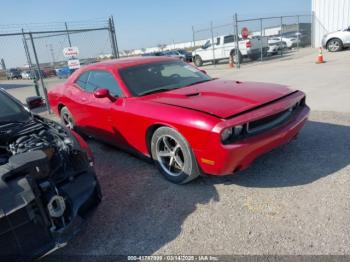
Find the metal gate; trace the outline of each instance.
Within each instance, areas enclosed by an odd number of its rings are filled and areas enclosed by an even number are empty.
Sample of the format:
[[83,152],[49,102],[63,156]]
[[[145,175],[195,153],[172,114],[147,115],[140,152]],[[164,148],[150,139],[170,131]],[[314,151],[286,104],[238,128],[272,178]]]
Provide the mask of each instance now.
[[[22,25],[16,25],[0,26],[0,58],[1,64],[0,79],[25,78],[31,79],[33,87],[31,95],[43,96],[47,101],[47,88],[59,78],[67,78],[78,66],[95,62],[105,59],[119,58],[119,54],[114,21],[112,16],[106,20],[102,20],[91,22],[81,21],[46,24],[31,24],[18,28]],[[71,56],[65,55],[63,50],[75,50],[78,52]],[[21,71],[21,76],[16,73],[11,75],[11,72]],[[46,102],[48,111],[50,112],[49,104]]]

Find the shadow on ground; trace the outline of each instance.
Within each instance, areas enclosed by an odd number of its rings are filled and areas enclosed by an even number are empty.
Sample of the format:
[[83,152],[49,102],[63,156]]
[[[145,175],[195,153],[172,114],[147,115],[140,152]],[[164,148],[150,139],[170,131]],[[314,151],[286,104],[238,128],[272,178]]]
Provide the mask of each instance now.
[[[96,156],[96,169],[102,186],[104,197],[103,201],[88,223],[87,229],[65,248],[57,252],[55,256],[76,254],[95,255],[133,255],[137,254],[150,255],[177,238],[181,233],[182,225],[187,217],[194,213],[198,204],[206,204],[212,201],[219,201],[219,197],[215,187],[216,183],[234,184],[246,187],[268,188],[297,186],[310,183],[329,175],[345,167],[350,164],[350,127],[346,126],[309,121],[301,133],[299,139],[262,157],[256,161],[252,167],[236,176],[224,177],[209,177],[201,178],[185,186],[178,186],[164,180],[153,165],[108,146],[93,141],[89,142]],[[83,257],[85,262],[89,257]]]
[[[175,239],[181,232],[181,227],[185,219],[195,211],[198,204],[206,204],[212,201],[218,201],[219,197],[214,186],[206,184],[200,179],[185,186],[174,185],[163,178],[153,164],[135,157],[109,146],[90,140],[90,145],[95,155],[96,161],[96,168],[103,192],[104,199],[88,223],[87,229],[65,248],[57,252],[51,259],[58,258],[62,255],[82,254],[95,255],[107,254],[111,255],[150,254],[155,252],[161,247]],[[89,257],[81,258],[85,261]]]

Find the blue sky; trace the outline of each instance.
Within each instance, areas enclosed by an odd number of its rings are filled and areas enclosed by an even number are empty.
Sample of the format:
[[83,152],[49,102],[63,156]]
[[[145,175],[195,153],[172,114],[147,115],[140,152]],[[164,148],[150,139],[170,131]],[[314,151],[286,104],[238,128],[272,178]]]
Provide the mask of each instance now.
[[[98,20],[107,19],[110,15],[114,16],[117,32],[118,43],[121,50],[155,46],[159,44],[188,41],[192,41],[192,25],[196,28],[207,28],[211,20],[216,24],[231,24],[234,12],[238,13],[240,18],[250,18],[302,14],[311,14],[311,0],[261,0],[175,0],[171,1],[163,0],[127,0],[123,1],[115,0],[101,0],[97,1],[85,0],[62,0],[58,1],[36,0],[27,0],[25,1],[5,1],[1,5],[0,25],[19,24],[27,25],[33,23],[45,23],[87,20],[92,22]],[[90,43],[90,49],[108,49],[108,35],[103,35],[90,36],[86,35],[82,40]],[[50,60],[48,48],[50,44],[56,45],[59,50],[64,43],[52,43],[44,42],[42,49],[44,60]],[[12,42],[3,43],[0,38],[0,55],[12,52],[1,50],[2,47],[14,48]],[[197,37],[204,38],[210,37],[205,34]],[[225,33],[233,27],[223,29]],[[249,28],[256,26],[248,23]],[[61,51],[55,50],[57,56]],[[24,57],[22,53],[17,56]],[[17,25],[10,28],[16,28]]]
[[250,17],[295,14],[309,14],[311,10],[310,0],[241,0],[175,0],[171,1],[163,0],[126,0],[122,1],[116,0],[102,0],[98,1],[84,0],[61,0],[57,1],[27,0],[25,1],[6,1],[1,4],[1,11],[0,24],[16,24],[42,22],[48,22],[99,19],[114,15],[118,33],[118,39],[122,49],[156,45],[162,42],[182,41],[192,38],[191,26],[206,27],[212,19],[215,23],[229,23],[235,11],[242,17]]

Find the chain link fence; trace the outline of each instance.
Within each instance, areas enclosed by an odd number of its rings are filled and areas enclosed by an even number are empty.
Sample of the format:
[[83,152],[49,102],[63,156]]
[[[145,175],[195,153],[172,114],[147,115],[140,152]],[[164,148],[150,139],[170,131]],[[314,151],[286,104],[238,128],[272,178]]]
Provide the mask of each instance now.
[[[33,95],[39,95],[47,99],[47,87],[49,83],[54,83],[59,78],[66,78],[76,69],[86,64],[94,63],[101,60],[115,58],[119,58],[119,54],[113,18],[111,17],[107,20],[102,20],[91,22],[84,21],[46,24],[10,25],[4,26],[0,26],[0,57],[1,61],[0,80],[25,79],[32,80],[33,91]],[[64,54],[64,50],[69,48],[77,53],[70,55]],[[23,87],[30,84],[17,84]]]
[[201,66],[206,63],[215,64],[229,61],[235,64],[239,68],[241,64],[251,61],[265,61],[280,57],[289,56],[301,48],[311,46],[312,26],[312,15],[302,15],[271,17],[265,17],[249,19],[239,19],[239,15],[235,14],[231,22],[224,24],[215,24],[211,21],[207,28],[198,28],[192,27],[193,41],[193,61],[197,66]]

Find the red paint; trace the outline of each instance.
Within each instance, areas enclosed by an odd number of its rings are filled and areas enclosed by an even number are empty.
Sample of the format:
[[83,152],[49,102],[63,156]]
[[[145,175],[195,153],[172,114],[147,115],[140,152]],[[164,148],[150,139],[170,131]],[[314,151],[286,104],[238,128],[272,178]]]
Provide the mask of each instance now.
[[[59,107],[66,106],[73,115],[78,128],[96,138],[123,148],[130,148],[149,157],[149,150],[146,139],[148,131],[154,126],[163,125],[171,127],[179,131],[186,139],[192,148],[200,167],[204,173],[216,175],[232,174],[234,170],[246,168],[258,156],[282,144],[286,143],[295,137],[304,124],[308,116],[309,108],[306,106],[295,114],[291,120],[279,127],[255,136],[227,145],[221,143],[220,136],[223,129],[271,115],[288,108],[304,97],[304,93],[298,91],[294,93],[287,87],[279,85],[262,83],[216,80],[170,91],[139,97],[133,97],[121,79],[118,72],[120,68],[136,65],[161,61],[179,61],[175,59],[163,57],[140,57],[116,60],[89,65],[78,70],[68,79],[66,83],[55,87],[49,93],[49,101],[55,113],[59,115]],[[108,97],[102,98],[96,98],[96,94],[84,92],[73,83],[82,72],[95,69],[111,72],[123,90],[124,95],[113,102]],[[201,162],[202,158],[215,161],[214,165],[205,164]],[[105,96],[103,89],[98,95]]]

